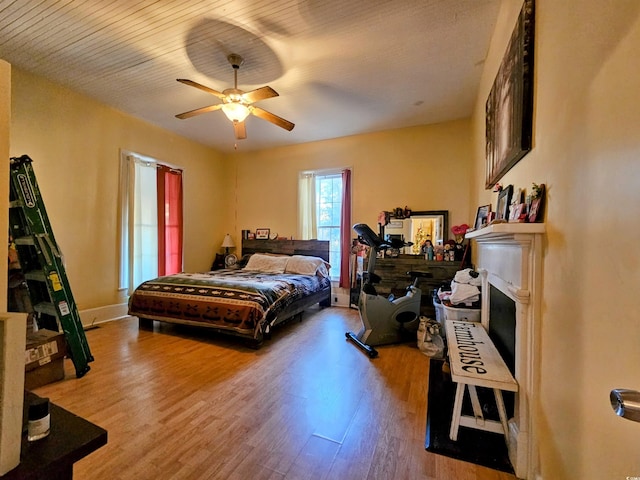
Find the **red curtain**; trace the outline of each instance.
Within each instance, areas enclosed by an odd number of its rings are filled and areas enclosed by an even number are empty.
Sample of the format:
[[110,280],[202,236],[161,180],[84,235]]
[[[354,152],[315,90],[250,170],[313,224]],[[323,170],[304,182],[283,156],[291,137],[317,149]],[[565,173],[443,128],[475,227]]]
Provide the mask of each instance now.
[[352,226],[351,221],[351,169],[346,169],[342,171],[342,190],[341,225],[340,238],[341,248],[340,271],[339,286],[342,288],[350,288],[350,268],[349,264],[351,248],[352,238],[351,230]]
[[158,276],[182,272],[183,226],[183,209],[182,172],[159,164],[157,171],[157,193],[158,229]]

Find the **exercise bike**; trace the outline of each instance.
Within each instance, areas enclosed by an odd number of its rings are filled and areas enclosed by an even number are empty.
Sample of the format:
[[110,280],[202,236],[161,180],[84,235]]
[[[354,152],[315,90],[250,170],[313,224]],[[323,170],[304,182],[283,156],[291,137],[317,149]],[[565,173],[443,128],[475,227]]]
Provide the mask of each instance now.
[[428,272],[421,272],[411,271],[406,273],[414,279],[407,288],[404,296],[396,298],[392,295],[388,297],[376,294],[375,284],[381,282],[381,277],[375,273],[375,264],[378,252],[391,248],[401,248],[412,244],[397,239],[389,240],[384,240],[378,235],[366,224],[357,224],[352,227],[358,235],[359,242],[370,247],[368,258],[367,270],[363,274],[363,284],[358,303],[358,308],[363,326],[357,334],[346,332],[345,337],[367,353],[371,359],[378,356],[378,352],[373,346],[404,342],[409,331],[408,326],[419,323],[421,296],[421,290],[418,286],[419,278],[431,278],[432,274]]

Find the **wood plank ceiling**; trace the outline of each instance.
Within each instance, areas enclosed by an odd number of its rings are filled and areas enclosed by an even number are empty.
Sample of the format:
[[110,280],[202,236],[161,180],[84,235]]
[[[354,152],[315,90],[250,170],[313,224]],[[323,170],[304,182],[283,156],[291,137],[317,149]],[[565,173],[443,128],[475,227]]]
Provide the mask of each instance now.
[[185,120],[177,120],[174,114],[220,102],[213,96],[175,81],[185,77],[220,91],[233,86],[233,71],[225,56],[235,52],[246,58],[238,73],[238,87],[246,91],[270,84],[281,96],[263,101],[258,105],[297,124],[291,133],[253,116],[246,119],[248,138],[238,143],[243,150],[251,150],[464,118],[471,114],[484,61],[500,6],[500,0],[253,0],[128,0],[0,0],[0,57],[16,67],[44,77],[132,115],[222,151],[230,151],[235,143],[232,126],[220,110]]

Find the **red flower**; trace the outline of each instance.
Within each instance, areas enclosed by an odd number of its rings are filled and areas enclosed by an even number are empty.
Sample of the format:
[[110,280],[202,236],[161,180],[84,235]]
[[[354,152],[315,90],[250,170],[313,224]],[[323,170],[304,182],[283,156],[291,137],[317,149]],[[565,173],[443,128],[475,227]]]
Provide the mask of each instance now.
[[451,229],[453,234],[457,236],[461,236],[465,234],[469,228],[469,225],[465,224],[460,224],[462,225],[453,226]]
[[451,230],[454,235],[456,239],[456,243],[462,243],[464,239],[464,236],[468,229],[469,229],[469,225],[465,224],[460,224],[462,225],[457,225],[452,227]]

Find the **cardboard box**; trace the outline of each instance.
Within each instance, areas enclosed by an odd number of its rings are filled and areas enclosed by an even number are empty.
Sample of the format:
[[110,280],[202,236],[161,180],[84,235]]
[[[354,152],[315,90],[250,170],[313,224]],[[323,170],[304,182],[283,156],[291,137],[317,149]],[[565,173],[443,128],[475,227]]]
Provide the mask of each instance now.
[[66,341],[63,333],[42,329],[27,335],[25,358],[25,389],[31,390],[50,383],[64,379],[64,360],[66,353]]

